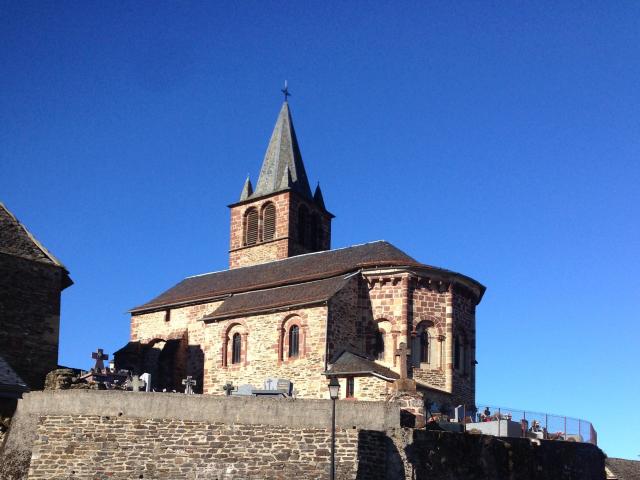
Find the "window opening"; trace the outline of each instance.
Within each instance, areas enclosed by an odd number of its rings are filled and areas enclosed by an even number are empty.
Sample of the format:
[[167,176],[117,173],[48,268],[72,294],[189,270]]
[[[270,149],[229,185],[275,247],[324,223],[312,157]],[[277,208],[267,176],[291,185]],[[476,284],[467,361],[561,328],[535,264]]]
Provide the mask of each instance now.
[[232,341],[232,364],[239,364],[241,361],[241,337],[240,333],[234,333]]
[[263,241],[269,241],[274,239],[275,235],[275,220],[276,212],[275,207],[271,202],[264,207],[263,212]]
[[298,357],[299,353],[299,328],[297,325],[293,325],[290,329],[289,334],[289,357],[291,358]]

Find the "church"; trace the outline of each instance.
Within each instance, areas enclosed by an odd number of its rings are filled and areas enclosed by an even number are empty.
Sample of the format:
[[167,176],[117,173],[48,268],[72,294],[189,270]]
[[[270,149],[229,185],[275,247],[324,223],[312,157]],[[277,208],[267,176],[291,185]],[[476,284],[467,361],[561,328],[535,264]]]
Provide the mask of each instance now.
[[360,400],[386,400],[401,385],[408,385],[432,402],[451,405],[475,403],[475,313],[486,287],[464,274],[424,264],[384,240],[331,250],[331,223],[334,215],[328,210],[319,185],[312,194],[294,127],[290,108],[285,96],[255,186],[247,177],[238,200],[230,205],[229,269],[186,278],[157,297],[131,309],[130,342],[115,354],[116,367],[151,373],[154,390],[182,390],[181,380],[189,375],[196,379],[196,392],[223,396],[225,385],[248,386],[261,390],[268,378],[288,379],[297,398],[328,398],[327,376],[336,376],[341,384],[341,398]]

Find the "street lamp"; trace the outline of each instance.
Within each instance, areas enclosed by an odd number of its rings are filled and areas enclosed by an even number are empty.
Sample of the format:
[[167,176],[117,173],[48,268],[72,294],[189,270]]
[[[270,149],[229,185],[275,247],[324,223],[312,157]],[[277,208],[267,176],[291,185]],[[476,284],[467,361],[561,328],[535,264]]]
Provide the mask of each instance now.
[[329,394],[332,401],[332,429],[331,452],[331,459],[330,480],[335,480],[335,438],[336,424],[335,420],[336,404],[336,400],[339,396],[340,385],[338,379],[334,376],[332,376],[328,385],[329,390]]

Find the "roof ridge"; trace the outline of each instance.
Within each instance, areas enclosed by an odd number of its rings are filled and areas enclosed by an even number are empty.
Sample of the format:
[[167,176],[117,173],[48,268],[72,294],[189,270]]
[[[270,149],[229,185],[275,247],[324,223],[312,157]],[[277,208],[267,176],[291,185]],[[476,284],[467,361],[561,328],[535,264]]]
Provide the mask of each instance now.
[[275,260],[268,262],[238,267],[231,269],[225,269],[203,273],[185,277],[185,279],[192,278],[202,277],[207,275],[211,275],[228,271],[238,271],[242,269],[252,268],[258,266],[288,261],[292,259],[301,258],[307,256],[316,255],[345,250],[351,248],[360,247],[377,243],[385,243],[392,245],[387,240],[374,240],[376,241],[367,242],[333,249],[311,252]]
[[[37,239],[35,237],[19,219],[8,209],[4,203],[0,201],[0,206],[23,231],[37,248],[55,265],[65,269],[66,271],[66,268],[62,262],[56,257]],[[39,260],[33,259],[35,261]]]

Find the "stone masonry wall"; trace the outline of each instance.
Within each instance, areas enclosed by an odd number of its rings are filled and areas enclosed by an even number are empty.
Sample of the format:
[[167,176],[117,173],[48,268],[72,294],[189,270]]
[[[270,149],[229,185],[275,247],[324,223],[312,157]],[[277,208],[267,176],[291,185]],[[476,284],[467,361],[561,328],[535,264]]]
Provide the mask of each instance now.
[[[256,478],[275,479],[296,477],[302,479],[326,478],[328,473],[331,415],[331,402],[324,400],[289,400],[285,399],[104,391],[67,391],[28,393],[20,403],[10,431],[5,453],[11,455],[34,451],[29,478],[71,478],[116,479],[147,478],[161,479],[200,478],[224,480]],[[336,407],[338,479],[385,479],[384,452],[387,441],[384,432],[399,427],[400,407],[379,402],[357,402],[339,401]]]
[[[329,250],[331,242],[331,217],[311,201],[304,200],[299,195],[289,191],[267,196],[231,207],[230,238],[230,269],[262,263],[320,250]],[[298,211],[301,205],[306,205],[309,215],[316,214],[320,220],[318,236],[319,244],[313,249],[308,245],[303,245],[299,243]],[[274,204],[276,211],[276,226],[274,240],[268,241],[263,241],[262,234],[262,210],[269,202]],[[258,240],[256,244],[248,246],[244,244],[245,222],[245,215],[249,209],[255,209],[259,212]],[[309,228],[310,216],[307,222],[307,237],[311,233]]]
[[42,389],[47,372],[57,369],[60,311],[60,298],[64,271],[59,267],[8,255],[0,254],[0,353],[28,385],[33,389]]
[[[230,236],[230,269],[288,257],[288,239],[291,234],[289,227],[290,192],[285,192],[253,201],[231,207]],[[267,203],[273,203],[276,210],[276,219],[274,241],[263,244],[261,236],[258,237],[258,244],[251,246],[244,245],[245,214],[249,209],[254,208],[259,212],[259,232],[262,232],[262,210]]]
[[447,343],[446,339],[447,325],[446,309],[447,305],[447,292],[439,289],[437,284],[432,284],[427,281],[419,281],[422,279],[415,279],[413,283],[412,300],[412,331],[416,331],[423,322],[428,325],[434,325],[428,330],[431,335],[430,342],[430,363],[414,364],[413,373],[413,378],[422,385],[435,388],[443,391],[447,391],[447,376],[450,372],[446,365],[446,349]]
[[464,291],[454,290],[452,298],[453,331],[452,342],[454,341],[456,335],[459,336],[463,344],[464,357],[459,368],[452,367],[453,377],[452,381],[453,385],[453,394],[454,402],[458,404],[475,405],[475,347],[476,343],[475,332],[475,303]]
[[[19,403],[2,459],[33,452],[28,478],[105,479],[153,478],[158,479],[314,479],[328,477],[331,404],[327,401],[220,397],[197,395],[95,391],[31,392]],[[596,446],[581,443],[545,441],[537,442],[519,438],[498,438],[479,435],[399,428],[399,406],[382,402],[360,402],[338,401],[337,408],[337,479],[388,480],[604,480],[604,455]]]
[[[203,478],[224,480],[241,479],[323,479],[328,477],[331,437],[327,429],[277,427],[265,425],[231,425],[172,419],[148,419],[78,415],[52,415],[43,417],[38,426],[29,475],[29,479],[73,478],[149,479]],[[340,429],[336,436],[337,479],[354,479],[365,466],[359,456],[359,450],[379,452],[384,448],[382,432],[371,432],[366,436],[356,429]],[[368,479],[384,478],[384,470],[369,468]]]
[[[254,315],[209,323],[205,326],[203,349],[205,353],[204,393],[223,394],[222,386],[231,381],[235,386],[250,384],[257,388],[263,388],[263,382],[270,378],[284,378],[292,381],[294,390],[302,397],[323,398],[327,396],[326,379],[322,374],[325,369],[325,350],[327,307],[323,305],[294,310],[266,314]],[[292,358],[288,358],[288,330],[294,325],[299,326],[299,356]],[[242,341],[242,349],[241,362],[232,364],[232,338],[235,333],[240,333]]]
[[[204,341],[204,334],[205,324],[199,319],[215,310],[222,302],[212,302],[201,304],[175,308],[143,314],[132,315],[131,320],[130,342],[145,347],[152,347],[138,350],[136,362],[141,370],[135,373],[151,372],[154,389],[158,386],[167,386],[169,390],[175,389],[181,392],[181,379],[188,375],[193,376],[197,380],[196,391],[202,391],[204,374],[205,354],[202,348]],[[162,355],[172,357],[168,359],[172,379],[168,382],[160,382],[159,359]],[[179,346],[173,351],[165,351],[166,348],[170,348],[169,341],[179,341]],[[128,365],[117,365],[121,367],[132,368]]]

